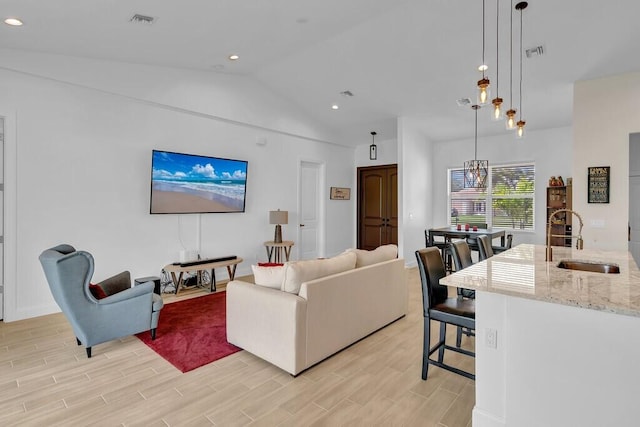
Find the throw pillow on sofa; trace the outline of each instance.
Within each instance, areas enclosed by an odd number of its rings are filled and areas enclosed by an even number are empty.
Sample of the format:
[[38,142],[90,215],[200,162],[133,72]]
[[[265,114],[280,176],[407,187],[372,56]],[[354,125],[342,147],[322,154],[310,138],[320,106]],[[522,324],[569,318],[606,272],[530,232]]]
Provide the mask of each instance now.
[[371,251],[359,249],[347,249],[347,252],[351,252],[356,254],[356,268],[358,268],[397,258],[398,252],[397,246],[393,244],[389,244],[381,246]]
[[284,267],[284,278],[281,289],[283,291],[298,294],[302,283],[326,276],[354,269],[356,261],[356,254],[346,252],[332,258],[326,259],[305,260],[301,261],[287,262]]
[[251,265],[254,276],[254,283],[257,285],[268,287],[280,290],[283,282],[284,274],[284,267],[282,264],[268,265],[259,265]]
[[99,299],[97,300],[102,299],[108,297],[108,296],[101,286],[97,284],[92,284],[91,282],[89,285],[89,289],[94,298]]

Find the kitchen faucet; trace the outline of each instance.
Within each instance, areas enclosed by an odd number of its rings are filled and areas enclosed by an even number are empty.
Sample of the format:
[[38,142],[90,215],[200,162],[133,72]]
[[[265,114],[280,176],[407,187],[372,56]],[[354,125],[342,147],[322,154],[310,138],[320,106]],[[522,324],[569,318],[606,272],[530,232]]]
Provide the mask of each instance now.
[[[573,238],[577,238],[576,245],[576,249],[581,250],[583,249],[583,240],[582,236],[583,220],[581,216],[575,211],[568,209],[558,209],[552,213],[549,217],[548,222],[548,227],[546,243],[546,261],[553,261],[552,254],[551,241],[551,237]],[[565,235],[552,235],[551,232],[552,220],[557,214],[562,212],[565,212],[576,215],[578,217],[580,224],[579,231],[577,236],[572,235],[569,237]]]

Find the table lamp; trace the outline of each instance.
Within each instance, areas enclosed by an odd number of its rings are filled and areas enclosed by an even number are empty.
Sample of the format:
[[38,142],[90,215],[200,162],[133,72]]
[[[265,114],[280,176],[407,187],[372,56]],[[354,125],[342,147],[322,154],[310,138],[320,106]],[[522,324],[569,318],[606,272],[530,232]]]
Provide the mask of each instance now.
[[275,230],[274,243],[282,243],[282,237],[281,224],[288,224],[288,211],[282,211],[278,209],[277,211],[269,211],[269,220],[271,225],[275,224]]

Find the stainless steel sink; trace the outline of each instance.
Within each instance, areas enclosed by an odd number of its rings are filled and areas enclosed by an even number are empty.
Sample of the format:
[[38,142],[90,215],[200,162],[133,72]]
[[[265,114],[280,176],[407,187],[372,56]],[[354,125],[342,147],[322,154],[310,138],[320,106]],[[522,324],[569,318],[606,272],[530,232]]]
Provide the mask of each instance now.
[[607,273],[618,274],[620,273],[620,269],[618,265],[613,263],[602,263],[585,261],[571,260],[563,260],[558,263],[557,267],[567,269],[591,272]]

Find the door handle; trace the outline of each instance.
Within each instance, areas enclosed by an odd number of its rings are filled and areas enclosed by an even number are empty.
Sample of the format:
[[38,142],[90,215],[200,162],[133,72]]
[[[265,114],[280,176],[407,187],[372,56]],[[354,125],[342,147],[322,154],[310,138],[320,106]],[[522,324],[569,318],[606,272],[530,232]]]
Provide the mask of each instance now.
[[300,227],[304,227],[306,225],[304,224],[299,224]]

